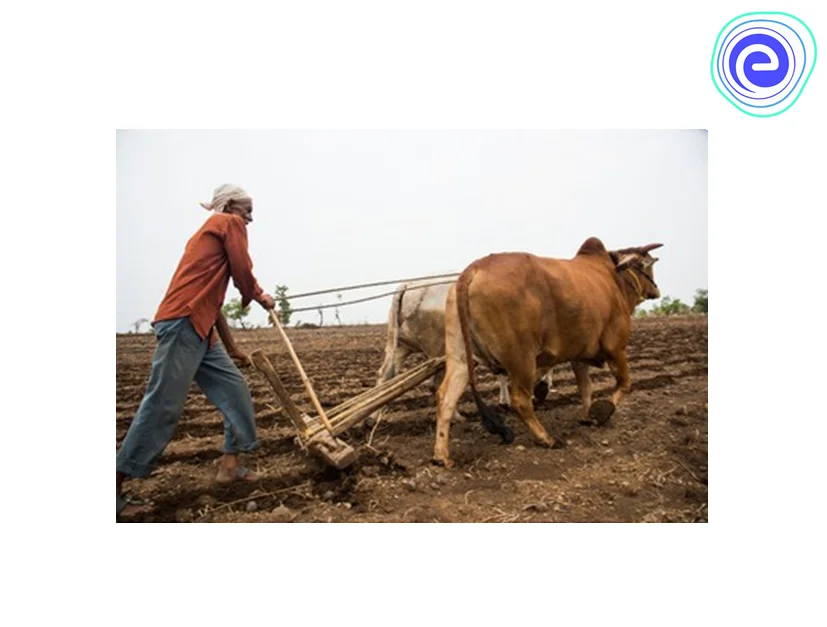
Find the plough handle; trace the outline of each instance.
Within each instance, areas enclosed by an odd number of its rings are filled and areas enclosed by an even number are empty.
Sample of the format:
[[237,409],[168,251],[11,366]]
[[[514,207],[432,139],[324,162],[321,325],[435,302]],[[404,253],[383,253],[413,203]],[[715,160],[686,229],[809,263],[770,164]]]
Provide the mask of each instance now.
[[321,421],[332,437],[333,434],[333,428],[324,411],[300,362],[285,331],[282,327],[276,313],[273,309],[269,309],[268,313],[272,322],[285,344],[293,361],[296,366],[308,394]]

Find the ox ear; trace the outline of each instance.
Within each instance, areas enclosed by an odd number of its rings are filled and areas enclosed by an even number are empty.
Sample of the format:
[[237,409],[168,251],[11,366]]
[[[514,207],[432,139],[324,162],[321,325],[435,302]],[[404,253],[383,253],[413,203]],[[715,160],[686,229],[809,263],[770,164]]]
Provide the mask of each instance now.
[[616,263],[616,270],[619,272],[625,269],[630,266],[637,256],[631,253],[620,255],[618,260]]
[[654,263],[658,261],[660,259],[656,257],[647,256],[642,259],[643,268],[648,268],[654,265]]

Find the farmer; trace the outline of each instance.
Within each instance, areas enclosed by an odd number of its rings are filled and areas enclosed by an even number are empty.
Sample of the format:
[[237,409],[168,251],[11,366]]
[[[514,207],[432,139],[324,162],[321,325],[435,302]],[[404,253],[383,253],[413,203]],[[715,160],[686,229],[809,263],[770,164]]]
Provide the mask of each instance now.
[[224,447],[216,480],[225,484],[236,479],[254,481],[260,477],[239,464],[238,453],[258,448],[252,398],[245,379],[217,339],[217,330],[236,358],[244,358],[233,342],[221,310],[230,278],[241,294],[244,308],[254,299],[265,309],[274,309],[275,303],[271,296],[263,292],[252,272],[252,263],[248,253],[247,224],[252,222],[253,203],[248,194],[238,186],[226,184],[216,189],[211,203],[201,206],[214,212],[191,238],[152,323],[157,339],[147,390],[117,454],[116,469],[117,514],[126,516],[140,511],[141,507],[127,502],[122,493],[122,485],[126,477],[147,477],[171,439],[193,380],[224,416]]

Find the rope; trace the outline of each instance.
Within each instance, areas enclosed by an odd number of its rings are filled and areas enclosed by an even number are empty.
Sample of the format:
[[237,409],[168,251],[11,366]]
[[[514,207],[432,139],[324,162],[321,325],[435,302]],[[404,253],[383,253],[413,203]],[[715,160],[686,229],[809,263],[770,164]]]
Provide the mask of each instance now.
[[[370,301],[395,294],[396,290],[394,290],[389,292],[353,300],[325,305],[304,307],[304,308],[291,309],[291,313],[296,313],[308,311],[316,311],[322,309],[327,309]],[[430,283],[426,285],[409,287],[408,290],[417,289],[423,289],[435,285],[441,285],[454,283],[456,281],[450,280],[452,281],[446,281]]]
[[[347,286],[316,291],[292,295],[286,295],[284,299],[276,299],[279,300],[285,300],[289,301],[300,298],[318,295],[358,289],[413,281],[431,279],[454,277],[459,276],[460,272],[445,274],[384,281],[358,285]],[[352,301],[355,302],[362,302],[360,301]],[[317,308],[309,308],[312,309],[319,309]]]

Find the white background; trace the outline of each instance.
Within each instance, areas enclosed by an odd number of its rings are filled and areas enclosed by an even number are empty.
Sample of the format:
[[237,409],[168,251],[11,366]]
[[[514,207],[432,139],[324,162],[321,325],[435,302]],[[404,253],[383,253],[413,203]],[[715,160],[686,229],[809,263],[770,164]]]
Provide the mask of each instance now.
[[[789,111],[768,120],[746,116],[720,97],[708,69],[715,39],[722,25],[740,13],[767,8],[744,3],[646,4],[432,2],[176,3],[168,0],[127,5],[26,3],[5,10],[2,49],[7,88],[3,100],[4,257],[10,280],[4,300],[6,378],[2,413],[6,429],[4,517],[5,614],[13,625],[78,620],[91,624],[210,624],[245,623],[333,625],[714,624],[811,624],[817,622],[825,556],[822,529],[824,458],[822,267],[824,191],[824,61],[819,61],[803,95]],[[710,323],[710,525],[250,525],[115,525],[111,514],[112,410],[114,403],[115,128],[220,128],[379,129],[709,128],[709,287],[715,303]],[[811,1],[783,5],[811,26],[818,44],[825,32],[824,9]]]
[[[188,240],[211,216],[199,204],[199,198],[211,199],[217,180],[241,184],[254,200],[253,222],[247,229],[254,274],[269,293],[279,284],[288,286],[292,295],[346,286],[457,272],[479,257],[502,251],[528,251],[542,256],[571,258],[586,238],[597,235],[609,250],[658,242],[664,245],[655,278],[663,295],[692,304],[696,290],[707,286],[708,131],[701,129],[675,130],[323,131],[183,131],[123,130],[117,132],[116,261],[116,332],[128,332],[141,317],[153,320]],[[342,303],[370,297],[374,299],[340,307],[341,324],[387,323],[394,284],[342,292]],[[289,323],[322,322],[313,308],[338,302],[335,293],[291,300],[295,312]],[[265,310],[257,304],[250,308],[245,324],[268,325]],[[330,308],[323,319],[326,325],[339,324]],[[236,288],[230,285],[224,302],[240,297]],[[652,308],[656,301],[648,301],[640,308]]]

